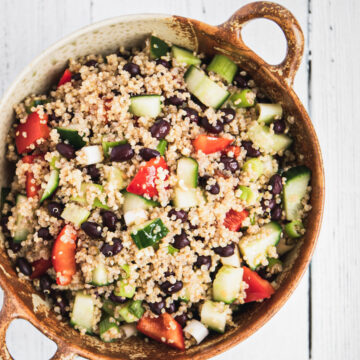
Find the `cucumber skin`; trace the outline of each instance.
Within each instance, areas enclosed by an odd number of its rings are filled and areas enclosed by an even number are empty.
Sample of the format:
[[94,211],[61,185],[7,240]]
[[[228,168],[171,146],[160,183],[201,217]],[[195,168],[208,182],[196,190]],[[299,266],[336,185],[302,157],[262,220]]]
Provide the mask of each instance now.
[[78,150],[82,148],[82,147],[86,145],[86,143],[78,133],[76,130],[69,129],[58,127],[56,129],[58,132],[62,140],[68,140],[70,144],[74,146],[76,150]]
[[[144,227],[136,229],[136,233],[131,232],[131,236],[138,249],[142,249],[156,244],[164,237],[170,232],[163,223],[159,217],[155,219],[140,226],[144,226]],[[160,231],[154,234],[154,230],[158,226],[160,227]]]
[[[193,54],[190,50],[174,45],[173,45],[171,49],[171,53],[174,58],[178,61],[182,61],[186,63],[188,65],[199,65],[201,64],[201,60],[195,56]],[[183,59],[179,60],[180,56]],[[185,56],[188,59],[184,59]]]
[[299,166],[297,166],[290,169],[285,172],[284,172],[282,176],[284,177],[289,181],[293,179],[298,176],[309,175],[311,178],[311,170],[307,167],[303,165]]
[[[237,71],[237,65],[230,59],[224,55],[220,54],[216,54],[207,68],[208,71],[212,71],[219,75],[226,81],[230,84],[231,83],[232,83],[234,77]],[[218,63],[220,62],[224,66],[225,63],[226,71],[226,75],[221,69],[219,72],[218,67]]]
[[[150,41],[150,56],[152,59],[156,59],[167,54],[168,51],[169,53],[170,48],[166,42],[155,36],[151,36]],[[154,46],[157,45],[157,47]]]
[[[179,179],[181,179],[185,182],[183,183],[188,183],[185,178],[188,178],[190,175],[192,179],[191,184],[187,184],[192,188],[196,188],[198,184],[198,163],[194,158],[190,157],[183,157],[178,160],[178,166],[177,164],[178,169],[180,164],[181,164],[181,161],[191,162],[192,169],[192,173],[191,175],[187,174],[177,173],[178,180]],[[179,170],[180,169],[176,170],[179,171]]]

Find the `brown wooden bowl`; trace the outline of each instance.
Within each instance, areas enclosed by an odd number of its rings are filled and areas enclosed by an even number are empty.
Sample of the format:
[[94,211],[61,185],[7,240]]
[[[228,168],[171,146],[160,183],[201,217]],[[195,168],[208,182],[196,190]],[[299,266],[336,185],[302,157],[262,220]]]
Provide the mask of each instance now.
[[[267,322],[282,306],[297,286],[309,263],[318,237],[324,207],[324,177],[322,160],[318,140],[311,122],[303,106],[291,87],[303,53],[303,35],[299,24],[289,11],[277,4],[266,2],[256,2],[245,6],[237,11],[227,22],[218,26],[211,26],[198,21],[177,16],[155,15],[142,15],[128,16],[112,19],[90,26],[71,35],[48,49],[26,68],[6,93],[0,105],[0,167],[2,175],[8,173],[9,165],[4,161],[5,145],[5,137],[14,118],[12,107],[30,93],[38,93],[47,90],[52,81],[64,69],[67,59],[91,53],[108,53],[121,45],[127,46],[139,44],[153,31],[166,40],[209,54],[223,53],[230,57],[252,76],[255,81],[276,101],[282,103],[286,114],[293,114],[296,120],[293,129],[296,150],[304,154],[304,162],[312,171],[312,189],[311,201],[312,209],[306,221],[307,231],[303,239],[287,257],[285,268],[280,280],[281,286],[272,298],[261,303],[254,303],[246,306],[246,311],[238,315],[237,320],[238,326],[221,335],[212,335],[199,345],[182,352],[174,350],[153,341],[146,342],[135,337],[116,343],[106,344],[92,336],[82,336],[66,323],[57,321],[54,313],[41,304],[41,295],[37,294],[31,283],[18,278],[2,244],[0,250],[0,284],[4,291],[4,305],[0,315],[0,360],[12,359],[5,345],[5,336],[9,323],[16,318],[22,318],[29,321],[47,336],[58,344],[58,350],[52,359],[70,359],[76,354],[94,360],[131,359],[207,359],[218,354],[243,341]],[[267,64],[245,45],[241,37],[242,27],[249,21],[256,18],[265,18],[275,21],[282,29],[286,37],[288,47],[286,57],[282,63],[276,66]],[[2,184],[6,182],[5,176],[1,177]]]

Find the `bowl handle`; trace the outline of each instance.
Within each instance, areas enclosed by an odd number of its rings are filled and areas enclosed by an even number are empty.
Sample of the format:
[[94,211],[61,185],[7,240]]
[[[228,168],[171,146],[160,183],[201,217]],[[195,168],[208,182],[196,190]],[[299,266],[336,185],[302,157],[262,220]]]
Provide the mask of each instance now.
[[[2,308],[0,312],[0,360],[13,360],[13,358],[10,354],[7,347],[6,342],[6,333],[8,328],[10,324],[13,320],[18,318],[22,318],[31,322],[32,318],[27,316],[26,312],[21,309],[14,297],[9,296],[5,290],[3,304]],[[58,348],[55,354],[50,360],[71,360],[75,358],[75,354],[69,350],[67,345],[63,343],[59,343],[58,339],[51,338],[57,343]]]
[[239,41],[241,46],[248,51],[253,52],[244,43],[241,35],[241,31],[245,24],[251,20],[259,18],[264,18],[274,21],[282,30],[285,36],[287,43],[287,52],[283,61],[277,65],[272,65],[268,64],[262,60],[264,64],[271,71],[277,73],[279,77],[283,78],[291,86],[302,59],[304,47],[304,35],[298,22],[291,12],[282,6],[271,2],[259,1],[260,2],[249,3],[238,10],[224,23],[218,27],[233,35],[235,41]]

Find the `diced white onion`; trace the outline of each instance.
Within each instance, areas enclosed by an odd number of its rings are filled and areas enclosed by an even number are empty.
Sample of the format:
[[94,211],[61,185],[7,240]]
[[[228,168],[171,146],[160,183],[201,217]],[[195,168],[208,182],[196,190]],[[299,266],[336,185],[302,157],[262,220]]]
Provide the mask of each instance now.
[[93,145],[91,146],[86,146],[79,150],[77,154],[77,158],[80,163],[84,165],[90,165],[102,162],[104,158],[103,153],[102,147],[97,145]]
[[136,209],[138,210],[133,210],[127,211],[124,215],[124,219],[127,226],[129,226],[136,223],[140,223],[147,219],[147,214],[146,210],[142,209]]
[[129,323],[131,324],[127,324],[120,326],[120,330],[122,330],[124,332],[125,336],[125,338],[128,338],[136,334],[137,333],[136,324],[134,323]]
[[209,331],[205,325],[204,325],[199,321],[194,319],[188,321],[186,326],[183,331],[186,332],[192,336],[197,342],[197,344],[201,343],[209,333]]

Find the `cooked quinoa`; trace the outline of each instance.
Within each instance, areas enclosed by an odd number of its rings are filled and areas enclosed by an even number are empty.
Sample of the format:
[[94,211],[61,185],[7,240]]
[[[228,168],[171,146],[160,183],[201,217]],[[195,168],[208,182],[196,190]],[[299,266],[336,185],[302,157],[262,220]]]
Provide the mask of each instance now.
[[[59,84],[46,95],[31,95],[15,107],[16,120],[8,136],[7,159],[16,164],[16,171],[9,192],[3,200],[2,223],[8,253],[21,278],[30,280],[51,301],[60,321],[69,321],[82,332],[99,334],[103,341],[115,341],[135,334],[133,323],[144,334],[182,350],[184,340],[161,334],[152,334],[141,325],[172,314],[168,321],[172,330],[184,327],[186,347],[199,343],[210,330],[222,331],[236,325],[232,315],[246,302],[267,299],[278,286],[275,278],[282,270],[282,258],[305,232],[302,222],[310,208],[310,172],[301,164],[304,157],[291,151],[291,126],[297,119],[285,112],[280,104],[273,104],[249,76],[234,64],[232,73],[223,73],[218,63],[225,60],[220,56],[207,65],[205,56],[177,48],[152,36],[142,49],[124,50],[107,56],[93,55],[69,60],[68,68]],[[213,86],[226,95],[220,106],[208,106]],[[43,134],[29,144],[33,127],[26,127],[31,115]],[[264,287],[263,297],[255,298],[251,292],[254,280]],[[81,306],[88,306],[89,319],[79,318],[76,302]],[[139,174],[151,167],[153,176],[150,186]],[[129,199],[138,200],[144,204],[127,211]],[[264,109],[270,111],[270,117],[260,122]],[[235,293],[225,285],[234,282]],[[201,81],[194,86],[191,76]],[[275,147],[278,141],[286,144],[282,147]],[[197,90],[209,83],[209,89]],[[157,51],[165,48],[161,57]]]

